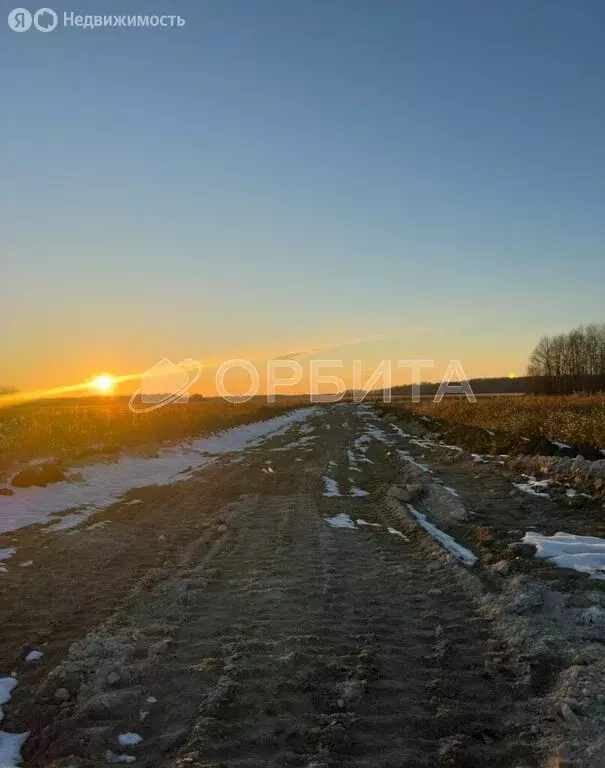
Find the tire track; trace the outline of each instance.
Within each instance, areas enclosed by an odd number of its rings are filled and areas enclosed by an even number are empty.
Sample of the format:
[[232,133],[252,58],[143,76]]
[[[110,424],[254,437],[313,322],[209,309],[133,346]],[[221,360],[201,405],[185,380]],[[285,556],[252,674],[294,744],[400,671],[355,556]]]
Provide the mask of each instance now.
[[[330,460],[336,463],[335,473],[348,471],[347,447],[372,425],[372,414],[345,406],[325,409],[310,422],[323,432],[311,451],[301,450],[302,462],[293,461],[294,451],[254,450],[237,478],[247,475],[254,492],[229,505],[217,534],[190,544],[172,572],[119,616],[116,625],[130,627],[128,637],[149,631],[157,646],[157,624],[168,616],[176,626],[157,661],[126,661],[137,668],[137,696],[153,695],[158,701],[139,725],[118,711],[109,712],[100,725],[105,730],[82,751],[80,767],[101,765],[106,748],[115,750],[116,734],[136,727],[144,742],[133,751],[137,766],[171,768],[252,768],[286,766],[295,768],[469,768],[488,765],[492,768],[537,764],[514,722],[518,704],[505,673],[496,671],[496,659],[490,647],[490,629],[456,579],[456,567],[427,557],[426,548],[387,533],[385,525],[399,526],[386,500],[386,490],[398,469],[389,456],[389,441],[374,441],[367,447],[373,463],[364,463],[356,483],[370,491],[366,498],[323,497],[323,476]],[[382,524],[381,528],[336,529],[329,526],[325,519],[341,512]],[[76,718],[69,727],[88,729],[91,723]],[[270,455],[274,473],[261,473]],[[225,469],[224,482],[229,483],[230,469]]]

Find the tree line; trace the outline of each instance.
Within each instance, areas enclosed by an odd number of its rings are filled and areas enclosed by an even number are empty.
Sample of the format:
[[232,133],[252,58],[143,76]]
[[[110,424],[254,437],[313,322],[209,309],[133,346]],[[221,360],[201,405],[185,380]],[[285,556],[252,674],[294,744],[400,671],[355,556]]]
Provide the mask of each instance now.
[[566,333],[542,337],[530,355],[527,368],[528,377],[525,382],[526,393],[567,394],[578,392],[593,393],[605,390],[605,323],[581,326]]

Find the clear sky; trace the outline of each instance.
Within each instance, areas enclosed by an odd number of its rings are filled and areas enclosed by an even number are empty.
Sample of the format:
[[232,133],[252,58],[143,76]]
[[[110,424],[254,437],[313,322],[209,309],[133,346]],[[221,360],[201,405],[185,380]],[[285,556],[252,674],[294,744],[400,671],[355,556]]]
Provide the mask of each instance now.
[[0,198],[1,328],[0,382],[26,389],[75,383],[105,369],[116,374],[144,370],[161,358],[264,357],[320,349],[327,357],[461,359],[469,375],[498,375],[524,371],[526,356],[539,336],[605,317],[605,4],[600,0],[371,0],[121,0],[53,1],[54,10],[96,14],[179,13],[186,21],[184,28],[58,29],[12,33],[5,20],[14,3],[4,1],[1,34]]

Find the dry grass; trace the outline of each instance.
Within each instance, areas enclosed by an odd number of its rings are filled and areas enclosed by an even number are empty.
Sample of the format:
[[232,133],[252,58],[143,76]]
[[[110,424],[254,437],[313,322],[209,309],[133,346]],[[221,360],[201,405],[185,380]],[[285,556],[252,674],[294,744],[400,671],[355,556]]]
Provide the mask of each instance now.
[[84,404],[39,403],[0,410],[0,465],[34,458],[70,456],[94,446],[130,446],[159,441],[185,439],[241,424],[276,416],[297,405],[294,401],[278,402],[273,406],[261,401],[251,401],[241,404],[230,404],[220,400],[203,401],[167,406],[146,414],[132,414],[124,400],[116,400],[105,403],[92,405]]
[[478,399],[478,403],[470,403],[464,398],[446,398],[438,405],[429,400],[416,404],[406,402],[405,407],[422,414],[444,420],[451,423],[497,430],[525,437],[542,436],[563,442],[589,445],[605,448],[605,395],[588,396],[562,396],[488,397]]

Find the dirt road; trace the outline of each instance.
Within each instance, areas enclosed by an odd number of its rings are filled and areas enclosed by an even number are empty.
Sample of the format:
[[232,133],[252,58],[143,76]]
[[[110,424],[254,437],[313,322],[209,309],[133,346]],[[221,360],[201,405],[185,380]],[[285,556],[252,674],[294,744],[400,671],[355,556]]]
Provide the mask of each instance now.
[[[419,511],[441,481],[419,467],[408,435],[368,407],[333,406],[317,409],[289,431],[237,455],[226,455],[180,484],[137,491],[135,496],[100,513],[70,534],[29,530],[10,538],[22,561],[34,560],[34,567],[9,569],[0,598],[3,627],[0,649],[5,674],[14,669],[21,681],[4,713],[6,731],[31,731],[22,753],[25,766],[92,766],[131,762],[136,766],[254,768],[262,766],[321,768],[452,767],[529,768],[548,764],[547,751],[561,725],[554,716],[536,720],[549,680],[546,667],[521,672],[519,658],[504,648],[501,625],[485,611],[484,600],[494,576],[459,563],[416,522],[407,505],[391,498],[393,485],[427,476],[417,490]],[[45,651],[38,663],[23,663],[24,655],[35,646]]]

